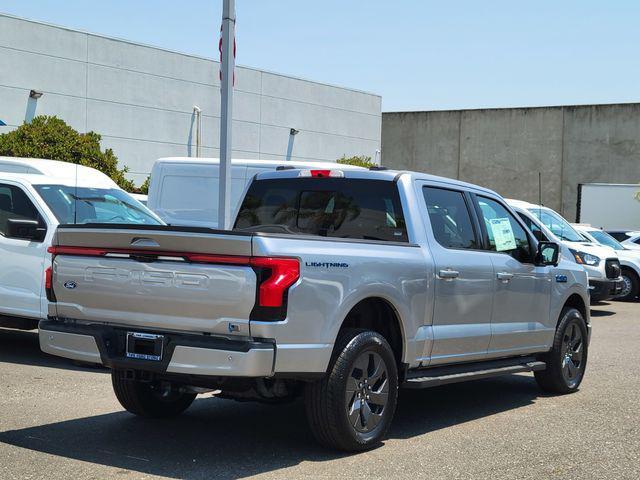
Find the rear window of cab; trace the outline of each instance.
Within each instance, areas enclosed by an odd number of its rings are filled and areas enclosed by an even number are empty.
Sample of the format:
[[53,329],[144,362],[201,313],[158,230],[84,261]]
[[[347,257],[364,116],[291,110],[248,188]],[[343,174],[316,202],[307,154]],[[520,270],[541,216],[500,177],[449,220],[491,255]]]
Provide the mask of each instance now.
[[408,241],[405,223],[397,187],[393,181],[379,180],[332,178],[280,178],[254,181],[250,186],[239,210],[234,229],[241,231],[316,235],[326,237],[402,242]]

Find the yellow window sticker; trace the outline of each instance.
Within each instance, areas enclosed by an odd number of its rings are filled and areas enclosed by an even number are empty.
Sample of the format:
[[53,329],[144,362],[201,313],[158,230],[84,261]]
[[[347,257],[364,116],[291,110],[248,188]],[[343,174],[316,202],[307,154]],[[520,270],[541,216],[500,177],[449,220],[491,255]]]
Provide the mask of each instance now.
[[495,243],[496,251],[503,251],[514,250],[516,247],[515,237],[510,222],[508,218],[497,218],[489,220],[493,236]]

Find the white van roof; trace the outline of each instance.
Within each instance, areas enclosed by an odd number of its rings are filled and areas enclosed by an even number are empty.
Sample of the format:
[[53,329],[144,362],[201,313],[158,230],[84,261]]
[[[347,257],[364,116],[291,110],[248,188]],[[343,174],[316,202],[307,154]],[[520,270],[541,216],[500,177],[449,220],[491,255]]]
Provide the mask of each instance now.
[[[333,162],[285,160],[240,159],[233,158],[232,165],[239,166],[244,166],[270,168],[274,168],[280,165],[286,165],[301,169],[310,168],[326,169],[331,168],[339,168],[345,170],[367,170],[363,167]],[[166,157],[157,159],[156,164],[179,164],[183,165],[187,164],[200,165],[215,165],[220,163],[219,158],[187,157]]]
[[67,185],[73,185],[77,184],[86,187],[117,188],[117,184],[106,175],[96,169],[67,162],[44,159],[0,156],[0,176],[7,178],[20,179],[33,184],[50,184],[55,183]]

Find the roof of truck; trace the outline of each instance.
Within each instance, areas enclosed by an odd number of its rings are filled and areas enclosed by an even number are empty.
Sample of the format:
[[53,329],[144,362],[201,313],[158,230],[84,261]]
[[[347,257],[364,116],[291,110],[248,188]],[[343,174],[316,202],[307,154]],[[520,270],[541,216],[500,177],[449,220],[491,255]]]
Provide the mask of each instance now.
[[116,184],[108,176],[97,170],[92,168],[67,162],[45,159],[12,157],[0,156],[0,178],[18,180],[33,184],[53,184],[76,185],[87,187],[117,188]]
[[[461,188],[467,190],[474,190],[481,193],[487,193],[497,195],[497,193],[489,189],[473,184],[454,179],[419,172],[400,170],[383,169],[375,170],[365,169],[347,170],[342,168],[342,165],[337,165],[336,170],[343,170],[345,178],[362,179],[368,179],[392,181],[397,181],[405,176],[412,180],[423,180],[441,184],[446,187]],[[310,170],[308,165],[304,168],[297,168],[275,171],[270,171],[258,174],[257,179],[293,178],[300,176],[300,172],[304,170]]]

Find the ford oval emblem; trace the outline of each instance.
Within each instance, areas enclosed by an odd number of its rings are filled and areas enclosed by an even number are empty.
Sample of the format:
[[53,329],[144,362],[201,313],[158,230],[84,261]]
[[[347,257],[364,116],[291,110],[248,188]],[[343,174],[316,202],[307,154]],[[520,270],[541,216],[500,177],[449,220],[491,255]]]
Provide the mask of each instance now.
[[63,284],[65,288],[70,289],[74,289],[78,286],[77,285],[74,281],[68,281]]

